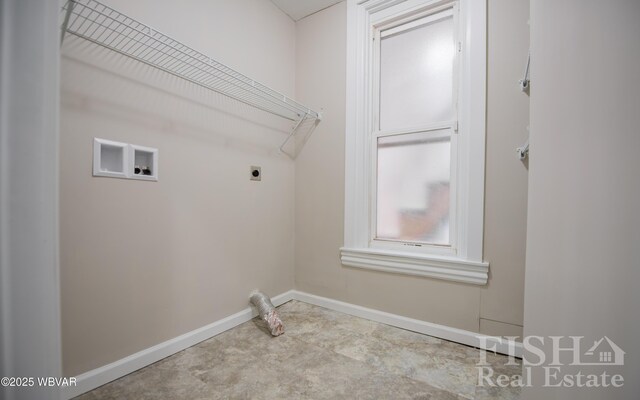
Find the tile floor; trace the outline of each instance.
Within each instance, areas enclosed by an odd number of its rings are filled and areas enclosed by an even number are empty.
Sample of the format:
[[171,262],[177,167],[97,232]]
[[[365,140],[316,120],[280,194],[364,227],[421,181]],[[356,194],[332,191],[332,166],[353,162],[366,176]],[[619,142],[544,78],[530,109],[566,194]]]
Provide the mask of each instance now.
[[[478,375],[476,364],[480,356],[477,349],[355,317],[292,300],[278,308],[285,327],[285,334],[276,338],[270,336],[264,324],[257,318],[79,397],[83,400],[98,399],[387,399],[518,399],[519,390],[512,388],[501,389],[476,386]],[[506,366],[507,357],[489,354],[488,360],[497,373],[518,374],[521,368]]]

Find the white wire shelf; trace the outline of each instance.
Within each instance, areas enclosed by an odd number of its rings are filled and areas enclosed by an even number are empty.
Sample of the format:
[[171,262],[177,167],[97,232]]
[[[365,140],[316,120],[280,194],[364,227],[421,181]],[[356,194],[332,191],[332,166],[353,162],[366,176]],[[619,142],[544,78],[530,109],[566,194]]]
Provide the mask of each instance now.
[[278,92],[193,49],[182,43],[95,0],[69,0],[62,8],[63,17],[61,42],[66,32],[99,45],[188,81],[269,113],[294,121],[294,127],[287,141],[295,134],[296,129],[306,120],[320,120],[321,114]]

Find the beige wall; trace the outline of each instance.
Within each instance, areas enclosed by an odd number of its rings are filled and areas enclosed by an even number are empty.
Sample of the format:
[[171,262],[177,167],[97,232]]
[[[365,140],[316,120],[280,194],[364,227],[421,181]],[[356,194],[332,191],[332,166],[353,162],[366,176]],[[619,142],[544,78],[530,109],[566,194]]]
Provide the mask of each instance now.
[[[532,76],[531,111],[531,150],[525,300],[525,334],[532,335],[584,336],[586,345],[606,335],[626,352],[624,367],[606,369],[609,374],[620,373],[624,374],[624,388],[559,389],[525,388],[523,399],[637,399],[640,392],[640,344],[640,321],[638,317],[640,270],[640,212],[639,152],[640,148],[640,81],[630,78],[637,74],[640,63],[640,2],[634,0],[610,2],[566,0],[562,1],[535,1],[531,2]],[[601,374],[604,369],[564,366],[561,374],[590,373]]]
[[[293,288],[294,246],[294,163],[274,151],[286,134],[283,130],[288,124],[230,101],[180,80],[70,37],[66,39],[62,60],[60,169],[61,201],[61,275],[64,376],[72,376],[106,364],[247,308],[247,294],[257,286],[273,296]],[[294,94],[295,24],[268,0],[182,1],[178,7],[174,2],[110,0],[105,2],[287,94]],[[159,182],[154,182],[91,177],[93,136],[159,148]],[[262,165],[263,182],[249,182],[249,165]]]
[[522,325],[526,216],[527,172],[524,166],[515,156],[515,148],[525,142],[528,119],[528,97],[518,91],[517,81],[522,77],[528,48],[528,1],[492,0],[488,2],[488,67],[487,186],[485,226],[485,259],[491,263],[489,284],[484,287],[342,267],[338,250],[343,244],[344,196],[345,90],[346,60],[346,2],[340,3],[297,22],[296,96],[314,108],[325,108],[325,117],[296,161],[296,229],[295,269],[296,289],[406,316],[474,331],[501,335],[520,334]]
[[[326,116],[311,137],[295,163],[273,151],[285,135],[288,124],[167,75],[69,37],[65,39],[62,63],[61,159],[61,247],[63,355],[65,376],[85,372],[222,318],[246,307],[248,292],[257,286],[274,295],[295,287],[300,290],[432,322],[493,334],[517,334],[521,331],[527,173],[513,151],[526,138],[528,99],[516,89],[528,48],[527,1],[489,0],[489,39],[486,220],[485,227],[485,259],[491,263],[490,283],[485,287],[346,268],[340,264],[338,249],[343,245],[344,187],[346,6],[344,2],[294,23],[267,0],[186,1],[176,8],[171,2],[110,0],[111,5],[253,77],[318,109],[323,108]],[[160,180],[156,183],[91,177],[93,136],[160,148]],[[248,181],[249,164],[263,167],[262,183]]]
[[525,250],[526,245],[528,173],[526,165],[517,159],[515,148],[523,145],[528,137],[527,127],[529,119],[529,97],[520,91],[516,83],[523,77],[529,45],[529,0],[489,0],[488,5],[488,49],[486,162],[484,258],[490,262],[490,278],[488,284],[480,293],[480,331],[487,334],[522,335]]

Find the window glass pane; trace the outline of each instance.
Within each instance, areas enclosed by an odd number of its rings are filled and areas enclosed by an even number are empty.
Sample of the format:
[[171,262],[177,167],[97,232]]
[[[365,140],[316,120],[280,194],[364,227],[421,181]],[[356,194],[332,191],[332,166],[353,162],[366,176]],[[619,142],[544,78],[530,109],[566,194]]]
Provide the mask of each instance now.
[[[405,128],[421,126],[437,122],[447,121],[453,118],[452,96],[453,90],[453,75],[454,41],[453,18],[450,16],[381,38],[380,59],[380,130]],[[430,21],[435,16],[428,16]]]
[[449,202],[451,148],[449,135],[442,136],[443,131],[431,132],[382,137],[378,139],[377,158],[378,169],[377,174],[377,238],[443,245],[450,245],[449,228]]

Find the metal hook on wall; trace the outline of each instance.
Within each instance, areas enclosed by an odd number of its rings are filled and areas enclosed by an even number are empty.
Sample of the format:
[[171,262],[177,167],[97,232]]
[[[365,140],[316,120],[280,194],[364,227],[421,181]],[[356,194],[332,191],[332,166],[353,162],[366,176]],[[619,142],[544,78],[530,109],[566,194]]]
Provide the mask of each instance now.
[[530,53],[529,51],[526,66],[523,79],[519,80],[519,83],[521,91],[524,92],[528,93],[530,84],[529,74],[530,66]]

